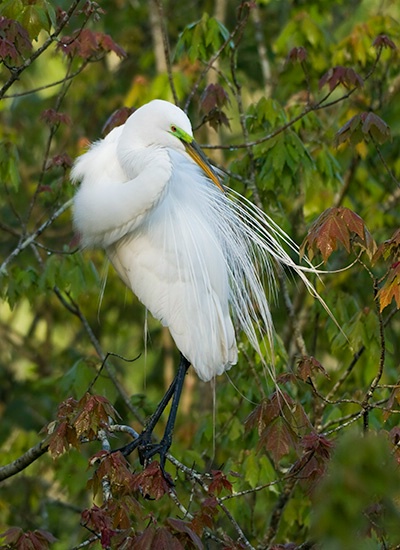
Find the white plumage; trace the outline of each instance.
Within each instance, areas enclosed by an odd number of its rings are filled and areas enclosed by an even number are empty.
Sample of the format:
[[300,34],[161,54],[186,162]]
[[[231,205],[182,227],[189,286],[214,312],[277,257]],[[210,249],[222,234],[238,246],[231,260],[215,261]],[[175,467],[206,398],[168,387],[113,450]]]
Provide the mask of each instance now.
[[195,148],[190,121],[183,111],[168,102],[155,100],[136,110],[123,126],[116,128],[104,139],[94,144],[75,163],[72,173],[73,180],[82,181],[74,201],[74,223],[84,246],[104,248],[113,265],[124,282],[155,317],[168,327],[179,350],[193,366],[200,378],[206,381],[223,372],[238,361],[234,323],[244,330],[256,351],[262,355],[260,341],[266,334],[270,346],[272,336],[272,322],[267,300],[261,279],[263,270],[273,287],[273,275],[270,265],[270,256],[295,269],[309,286],[307,279],[282,248],[276,237],[284,240],[289,247],[296,248],[289,238],[262,212],[238,194],[225,194],[216,184],[216,177]]

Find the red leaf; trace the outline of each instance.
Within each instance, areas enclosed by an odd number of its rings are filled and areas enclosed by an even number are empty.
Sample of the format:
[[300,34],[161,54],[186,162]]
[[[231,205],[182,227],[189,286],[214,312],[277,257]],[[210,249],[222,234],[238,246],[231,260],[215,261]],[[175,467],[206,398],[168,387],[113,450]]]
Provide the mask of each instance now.
[[228,480],[223,472],[218,470],[212,470],[211,474],[213,479],[209,486],[209,493],[219,495],[223,489],[227,489],[230,494],[232,493],[232,484]]
[[169,530],[164,527],[155,528],[152,525],[144,530],[142,534],[138,536],[134,539],[134,546],[131,547],[137,550],[184,550],[184,548],[177,538],[173,536]]
[[377,297],[379,301],[380,307],[380,311],[383,311],[384,308],[391,304],[392,300],[394,299],[396,303],[398,309],[400,309],[400,261],[393,264],[390,269],[386,277],[386,280],[384,284],[378,292]]
[[304,356],[299,360],[297,368],[299,377],[305,382],[310,375],[314,372],[312,371],[317,371],[322,372],[329,379],[329,375],[319,361],[312,356]]
[[54,109],[50,108],[45,110],[41,114],[41,119],[51,126],[56,125],[61,122],[67,125],[71,125],[71,119],[69,115],[64,113],[59,112]]
[[131,490],[138,491],[146,498],[150,498],[158,501],[165,494],[169,492],[170,488],[163,474],[158,461],[153,461],[148,465],[146,469],[139,473],[133,475],[130,482]]
[[381,34],[376,37],[372,44],[374,47],[379,48],[389,48],[393,50],[397,49],[395,44],[387,35],[383,34]]
[[191,527],[191,524],[182,520],[173,518],[169,518],[167,521],[174,531],[180,533],[184,535],[182,542],[185,542],[185,549],[192,548],[197,548],[198,550],[202,550],[203,546],[201,540]]
[[29,55],[32,49],[32,44],[30,40],[28,32],[22,27],[20,23],[16,21],[0,15],[0,59],[6,60],[8,63],[12,62],[15,64],[23,60],[25,56]]
[[346,87],[353,86],[358,87],[362,87],[364,83],[362,78],[354,69],[341,66],[337,66],[329,69],[323,76],[320,80],[319,85],[320,90],[327,83],[331,92],[340,84],[342,84]]
[[200,510],[195,513],[193,518],[190,523],[193,530],[195,532],[199,535],[201,535],[205,527],[212,528],[214,523],[214,517],[218,514],[217,506],[218,508],[218,503],[215,497],[211,496],[204,501],[201,506]]
[[288,61],[295,62],[299,62],[301,63],[305,61],[307,57],[307,51],[304,47],[300,46],[301,47],[294,47],[290,50],[288,55],[286,59]]
[[366,227],[362,218],[349,209],[344,207],[333,207],[324,211],[312,225],[300,248],[301,256],[308,247],[308,254],[311,260],[317,250],[321,252],[324,262],[326,262],[333,251],[337,249],[338,243],[342,244],[349,254],[354,243],[360,245],[362,249],[366,251],[371,258],[375,252],[376,248],[376,244]]
[[261,435],[258,446],[259,448],[263,448],[270,453],[276,464],[285,456],[289,454],[291,450],[297,448],[299,440],[295,432],[287,421],[283,417],[279,417],[269,424],[265,429]]
[[380,245],[379,245],[375,254],[374,253],[373,262],[375,262],[382,256],[386,261],[389,257],[393,262],[400,260],[400,229],[397,229],[394,233],[391,238],[385,241]]
[[86,60],[96,56],[97,55],[111,52],[114,52],[119,58],[126,57],[126,52],[118,45],[114,42],[110,36],[100,32],[95,32],[88,29],[85,29],[74,32],[72,36],[65,36],[61,38],[58,44],[58,48],[62,50],[67,55],[74,56],[76,55]]

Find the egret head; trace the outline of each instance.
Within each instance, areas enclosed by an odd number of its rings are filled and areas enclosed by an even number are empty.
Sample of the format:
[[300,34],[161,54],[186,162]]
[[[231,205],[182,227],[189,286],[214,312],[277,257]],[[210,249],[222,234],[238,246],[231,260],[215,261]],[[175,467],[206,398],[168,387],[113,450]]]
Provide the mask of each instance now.
[[120,140],[120,149],[126,153],[131,148],[162,147],[174,149],[188,154],[202,169],[209,178],[223,191],[221,184],[206,157],[193,138],[193,132],[190,120],[180,108],[169,102],[162,100],[153,100],[136,110],[126,121]]

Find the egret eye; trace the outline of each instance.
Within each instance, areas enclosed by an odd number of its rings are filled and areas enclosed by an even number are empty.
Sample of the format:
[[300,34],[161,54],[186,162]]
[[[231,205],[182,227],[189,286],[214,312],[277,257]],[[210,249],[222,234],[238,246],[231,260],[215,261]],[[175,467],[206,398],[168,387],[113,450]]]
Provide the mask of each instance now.
[[175,133],[177,131],[177,127],[173,125],[171,125],[170,130],[171,128],[171,132]]

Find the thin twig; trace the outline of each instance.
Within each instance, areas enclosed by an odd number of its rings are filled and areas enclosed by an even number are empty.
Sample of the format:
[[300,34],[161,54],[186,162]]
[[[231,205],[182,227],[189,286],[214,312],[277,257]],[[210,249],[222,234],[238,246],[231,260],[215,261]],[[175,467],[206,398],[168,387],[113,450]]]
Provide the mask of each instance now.
[[0,90],[0,99],[4,98],[6,92],[13,84],[13,83],[19,79],[21,74],[52,44],[70,20],[74,12],[82,0],[74,0],[69,8],[63,16],[60,22],[53,32],[44,42],[40,47],[36,50],[18,67],[13,68],[12,72],[10,77]]
[[73,200],[71,199],[66,202],[60,207],[37,229],[31,234],[18,244],[18,245],[8,257],[3,262],[0,267],[0,275],[6,273],[6,268],[22,251],[33,243],[37,237],[39,237],[52,223],[72,205]]

